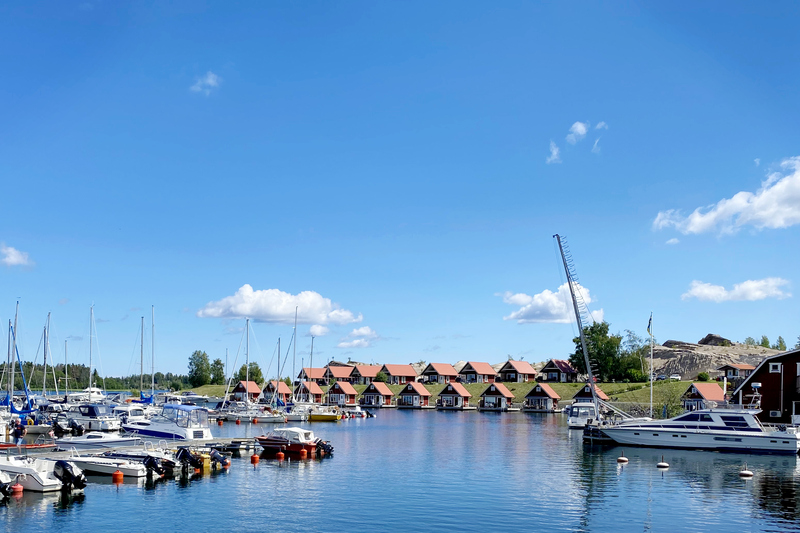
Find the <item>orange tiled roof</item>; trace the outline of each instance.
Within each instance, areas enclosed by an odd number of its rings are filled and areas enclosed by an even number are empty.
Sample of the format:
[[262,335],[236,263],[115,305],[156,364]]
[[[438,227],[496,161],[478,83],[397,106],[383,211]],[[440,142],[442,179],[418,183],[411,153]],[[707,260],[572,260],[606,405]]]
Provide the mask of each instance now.
[[381,368],[386,369],[386,373],[390,376],[400,377],[404,376],[409,377],[417,377],[417,373],[411,365],[393,364],[386,364]]
[[[482,362],[474,362],[470,361],[467,364],[480,375],[489,375],[493,376],[497,375],[496,371],[488,363]],[[462,374],[464,370],[462,367]]]
[[452,387],[453,391],[457,394],[462,397],[466,397],[468,398],[472,396],[462,384],[456,382],[452,382],[446,386],[439,394],[447,394],[445,391],[450,387]]
[[333,366],[328,366],[327,369],[335,379],[349,378],[355,368],[351,366]]
[[447,363],[429,363],[428,367],[432,368],[435,373],[442,376],[457,377],[458,373],[452,365]]
[[341,381],[337,381],[334,386],[338,386],[341,391],[345,394],[350,395],[357,395],[357,392],[349,382]]
[[690,388],[694,387],[701,396],[706,400],[724,402],[724,392],[718,384],[714,382],[715,383],[693,383]]
[[355,365],[358,372],[362,377],[375,378],[381,369],[381,366],[377,365]]
[[385,383],[381,382],[372,382],[371,386],[372,385],[377,393],[384,396],[393,396],[394,394]]
[[501,383],[493,383],[488,386],[480,396],[483,396],[493,389],[491,388],[495,386],[495,390],[503,396],[507,398],[512,398],[515,396]]

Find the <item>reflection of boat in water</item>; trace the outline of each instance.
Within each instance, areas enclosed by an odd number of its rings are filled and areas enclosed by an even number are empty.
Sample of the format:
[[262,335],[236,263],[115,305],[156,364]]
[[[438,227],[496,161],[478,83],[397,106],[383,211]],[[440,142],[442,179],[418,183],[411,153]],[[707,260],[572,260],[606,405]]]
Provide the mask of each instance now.
[[209,440],[213,438],[209,427],[207,410],[199,407],[177,404],[165,404],[160,415],[155,416],[148,420],[133,421],[123,425],[123,429],[129,432],[137,432],[140,436],[180,440]]
[[615,425],[604,425],[598,426],[601,432],[619,444],[656,447],[695,449],[757,453],[797,454],[800,449],[800,436],[796,427],[775,427],[762,425],[755,415],[761,411],[757,409],[712,408],[694,411],[670,419],[629,422],[625,422]]
[[271,433],[255,438],[256,442],[267,452],[275,453],[280,452],[301,453],[304,449],[310,458],[319,452],[326,454],[333,454],[333,448],[329,443],[316,437],[312,431],[297,427],[275,429]]

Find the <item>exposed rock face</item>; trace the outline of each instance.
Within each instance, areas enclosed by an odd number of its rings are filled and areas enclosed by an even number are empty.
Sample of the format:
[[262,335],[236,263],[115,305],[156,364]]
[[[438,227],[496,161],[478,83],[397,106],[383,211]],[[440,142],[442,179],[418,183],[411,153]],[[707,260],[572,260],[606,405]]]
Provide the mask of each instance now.
[[667,375],[674,374],[680,374],[684,380],[693,379],[701,372],[707,372],[714,378],[717,374],[717,368],[727,364],[741,363],[756,366],[765,358],[781,352],[759,346],[748,346],[743,344],[733,343],[729,346],[710,344],[696,344],[677,341],[667,341],[663,345],[654,347],[653,360],[654,373]]
[[704,338],[697,342],[701,345],[724,346],[732,346],[733,343],[729,340],[715,334],[707,334]]

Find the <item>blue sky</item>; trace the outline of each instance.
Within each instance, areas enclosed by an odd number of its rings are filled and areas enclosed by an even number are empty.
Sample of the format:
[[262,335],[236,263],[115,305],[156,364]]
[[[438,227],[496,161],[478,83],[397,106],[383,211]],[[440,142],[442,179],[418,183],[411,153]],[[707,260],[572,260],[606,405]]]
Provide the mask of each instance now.
[[697,341],[710,331],[734,339],[782,335],[791,346],[800,334],[797,268],[800,233],[799,5],[793,2],[680,4],[471,2],[120,3],[92,1],[0,5],[2,215],[0,219],[0,298],[10,319],[20,298],[22,358],[33,360],[47,312],[52,312],[51,348],[62,361],[64,339],[70,338],[70,361],[88,363],[89,306],[94,302],[102,373],[137,374],[139,319],[156,306],[156,371],[185,372],[188,356],[197,349],[234,361],[246,315],[254,319],[251,357],[267,368],[278,336],[286,348],[298,305],[298,358],[308,363],[311,330],[315,333],[315,366],[330,359],[375,362],[503,360],[509,355],[534,362],[569,355],[577,328],[569,322],[552,234],[566,235],[593,312],[610,322],[612,331],[633,330],[643,336],[651,310],[656,338]]

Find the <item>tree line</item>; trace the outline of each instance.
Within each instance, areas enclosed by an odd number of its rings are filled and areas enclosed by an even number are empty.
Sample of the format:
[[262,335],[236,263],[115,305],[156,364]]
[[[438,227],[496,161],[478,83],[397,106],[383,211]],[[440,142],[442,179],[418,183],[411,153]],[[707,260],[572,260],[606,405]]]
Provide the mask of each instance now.
[[[89,386],[89,367],[79,364],[69,364],[67,377],[65,364],[48,365],[46,380],[44,374],[44,365],[27,362],[22,362],[22,369],[24,376],[24,381],[18,364],[14,364],[14,390],[24,390],[24,383],[27,383],[28,389],[32,391],[41,391],[45,381],[48,391],[55,391],[57,382],[59,391],[63,391],[67,385],[71,391],[81,390]],[[121,377],[101,377],[95,367],[92,373],[92,385],[109,390],[138,390],[140,383],[140,374]],[[188,376],[178,374],[157,372],[153,375],[156,389],[171,389],[178,390],[189,385]],[[8,362],[0,363],[0,374],[2,378],[0,389],[6,389],[10,375],[7,368]],[[150,389],[151,379],[151,374],[144,374],[142,378],[145,390]]]
[[[748,337],[744,340],[744,344],[748,346],[761,346],[765,348],[770,348],[775,350],[786,351],[787,347],[786,343],[782,336],[778,336],[776,342],[771,344],[767,335],[762,335],[760,341],[756,341],[753,337]],[[794,348],[800,348],[800,337],[799,335]]]

